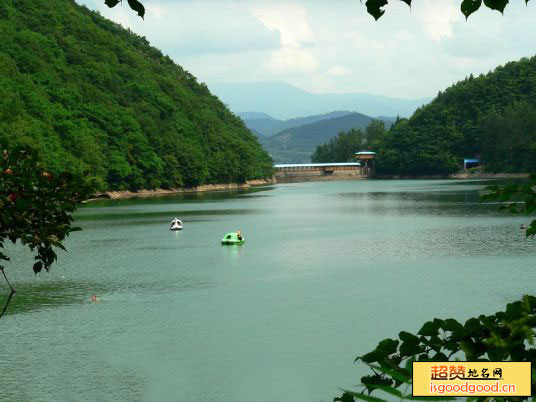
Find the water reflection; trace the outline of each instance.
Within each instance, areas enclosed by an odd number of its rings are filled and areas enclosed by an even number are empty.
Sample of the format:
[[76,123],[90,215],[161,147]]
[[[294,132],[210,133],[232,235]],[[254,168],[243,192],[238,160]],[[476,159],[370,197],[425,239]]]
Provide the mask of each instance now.
[[189,202],[201,203],[227,201],[244,197],[251,197],[260,196],[260,193],[267,192],[273,190],[274,186],[264,186],[260,187],[254,187],[247,189],[224,191],[205,192],[157,195],[153,195],[134,197],[113,200],[109,199],[97,199],[83,205],[82,208],[100,208],[121,206],[122,207],[137,205],[143,205],[148,203],[162,205]]
[[[250,402],[251,391],[270,381],[258,402],[331,400],[341,386],[351,386],[359,376],[352,357],[370,351],[380,339],[395,336],[401,329],[416,332],[423,322],[434,317],[454,317],[462,321],[470,316],[495,311],[528,291],[536,278],[534,267],[534,239],[524,239],[518,225],[527,219],[496,212],[496,206],[478,204],[480,184],[459,182],[363,181],[303,183],[248,192],[110,201],[85,206],[77,216],[84,230],[71,236],[53,271],[35,277],[31,271],[32,256],[17,255],[11,263],[10,278],[17,290],[8,325],[0,323],[3,339],[1,345],[2,397],[9,400],[202,400]],[[248,241],[242,246],[221,246],[220,241],[225,232],[241,229]],[[182,232],[169,232],[169,220],[175,216],[186,219]],[[98,307],[88,300],[94,293],[102,300]]]
[[158,222],[166,222],[170,221],[172,216],[183,217],[203,216],[240,215],[255,214],[260,212],[261,210],[253,208],[219,209],[182,210],[172,209],[165,211],[159,210],[153,211],[146,209],[140,209],[133,211],[123,209],[124,212],[117,213],[117,209],[110,208],[110,213],[97,209],[87,209],[75,215],[76,221],[89,221],[93,222],[100,221],[107,221],[107,223],[111,220],[130,220],[128,223],[137,221],[130,221],[133,218],[138,218],[143,215],[144,219],[137,222],[144,222],[151,221],[155,222],[155,218],[166,217]]
[[245,244],[241,245],[222,245],[222,253],[224,257],[225,258],[231,261],[235,261],[239,259],[244,253],[246,246]]
[[85,303],[89,301],[92,294],[101,294],[110,292],[113,287],[105,283],[69,280],[57,281],[49,281],[43,282],[17,282],[16,287],[17,292],[11,302],[6,314],[15,314],[34,311],[71,304]]

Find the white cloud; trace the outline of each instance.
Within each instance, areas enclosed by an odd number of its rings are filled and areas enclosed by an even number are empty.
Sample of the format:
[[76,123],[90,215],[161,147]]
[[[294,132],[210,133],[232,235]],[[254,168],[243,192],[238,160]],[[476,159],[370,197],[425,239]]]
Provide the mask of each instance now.
[[311,73],[315,72],[318,66],[318,62],[312,53],[305,49],[288,46],[272,53],[268,62],[268,70],[274,73],[280,74],[281,73]]
[[454,2],[442,0],[425,0],[420,6],[421,8],[418,13],[418,17],[422,24],[424,31],[429,37],[435,41],[439,41],[445,37],[451,38],[453,35],[453,24],[465,18],[460,11],[458,2]]
[[330,67],[325,73],[331,76],[340,76],[347,75],[352,73],[352,70],[348,68],[341,66],[332,66],[334,67]]
[[270,80],[284,81],[314,92],[365,92],[407,98],[430,96],[470,74],[485,72],[510,60],[533,55],[536,13],[536,3],[525,6],[523,1],[509,3],[503,16],[483,7],[466,21],[459,10],[460,0],[414,0],[411,9],[401,1],[390,1],[384,16],[377,22],[367,14],[365,6],[357,0],[145,0],[147,11],[145,20],[141,20],[125,5],[110,10],[104,4],[104,0],[77,0],[100,10],[105,16],[121,23],[142,35],[201,80],[207,82],[248,82]]
[[286,47],[298,47],[312,41],[314,37],[313,32],[308,23],[307,14],[305,7],[295,2],[275,2],[271,4],[256,4],[250,8],[252,14],[262,22],[267,28],[279,31],[281,36],[281,44]]

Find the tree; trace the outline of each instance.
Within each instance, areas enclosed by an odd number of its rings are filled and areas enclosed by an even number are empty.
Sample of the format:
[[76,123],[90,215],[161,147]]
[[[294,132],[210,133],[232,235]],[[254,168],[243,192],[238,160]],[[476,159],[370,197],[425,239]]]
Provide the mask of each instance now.
[[380,120],[373,120],[366,128],[365,132],[367,147],[370,150],[375,150],[378,146],[384,139],[387,133],[384,121]]
[[[72,214],[80,202],[88,198],[93,192],[93,183],[84,177],[71,175],[67,173],[55,175],[46,170],[40,162],[37,153],[28,148],[15,150],[11,152],[4,150],[0,157],[0,264],[11,259],[4,252],[4,245],[6,241],[17,242],[27,247],[35,254],[33,268],[35,275],[44,269],[48,271],[57,259],[55,248],[64,250],[63,241],[72,232],[80,229],[72,226]],[[0,317],[4,314],[15,292],[7,278],[4,265],[0,265],[0,270],[11,291],[1,312]]]
[[[255,137],[238,117],[194,77],[140,37],[73,1],[57,0],[7,0],[0,4],[0,36],[8,39],[0,43],[0,90],[7,95],[0,98],[0,144],[8,149],[28,143],[39,151],[47,168],[56,174],[68,169],[74,175],[85,171],[98,179],[99,191],[153,189],[163,187],[179,187],[183,185],[226,183],[272,177],[272,162]],[[227,160],[240,160],[243,148],[251,155],[247,169],[241,172],[226,165],[221,155],[231,155]],[[213,160],[222,160],[225,169],[215,165]],[[46,16],[58,23],[51,25]],[[197,161],[189,163],[194,154]]]
[[[145,9],[142,3],[141,3],[137,0],[127,0],[129,5],[131,9],[137,12],[139,16],[143,19],[145,14]],[[116,6],[118,4],[122,4],[122,0],[105,0],[105,4],[109,7],[112,8]]]
[[315,163],[346,162],[351,160],[356,152],[362,149],[363,145],[366,143],[365,138],[365,134],[359,129],[352,129],[348,131],[342,131],[335,137],[330,139],[327,143],[317,146],[311,157],[311,161]]
[[[388,0],[366,0],[365,3],[367,10],[367,12],[377,20],[385,13],[384,7],[388,4]],[[467,18],[473,13],[477,11],[482,6],[482,0],[462,0],[460,7],[461,11],[465,16]],[[484,5],[492,10],[496,10],[502,13],[510,0],[483,0]],[[145,10],[142,4],[136,0],[128,0],[128,4],[133,10],[137,12],[139,16],[143,18]],[[122,3],[122,0],[105,0],[105,4],[111,7],[115,7],[117,4]],[[411,7],[412,4],[412,0],[399,0],[402,1]],[[525,3],[528,4],[529,0],[525,0]]]

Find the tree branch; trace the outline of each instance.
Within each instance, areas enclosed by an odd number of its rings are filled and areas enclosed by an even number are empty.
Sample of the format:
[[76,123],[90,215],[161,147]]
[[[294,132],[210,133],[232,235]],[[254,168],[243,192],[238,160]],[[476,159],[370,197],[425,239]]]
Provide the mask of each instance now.
[[6,311],[9,304],[13,296],[16,292],[15,290],[10,283],[6,275],[3,267],[0,267],[0,271],[1,271],[4,277],[6,282],[8,285],[10,289],[10,293],[2,311],[0,314],[0,318],[2,318],[2,317]]

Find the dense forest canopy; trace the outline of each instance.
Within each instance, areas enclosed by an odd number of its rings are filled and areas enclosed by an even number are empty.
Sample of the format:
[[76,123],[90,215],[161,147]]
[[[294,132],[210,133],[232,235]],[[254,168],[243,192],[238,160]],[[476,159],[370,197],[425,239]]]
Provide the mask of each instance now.
[[86,170],[98,179],[100,189],[132,189],[164,187],[194,186],[206,183],[242,182],[246,180],[270,176],[272,171],[272,161],[240,119],[234,115],[194,77],[142,38],[69,0],[3,0],[0,5],[0,87],[3,95],[0,99],[0,146],[11,148],[20,145],[29,145],[36,149],[52,173],[66,170],[76,173]]
[[[536,56],[509,63],[487,74],[476,77],[471,76],[439,93],[431,103],[418,109],[410,119],[398,119],[389,130],[381,130],[375,121],[367,131],[373,130],[376,134],[372,136],[356,132],[351,137],[347,132],[317,148],[311,159],[316,162],[344,162],[348,156],[364,147],[377,152],[377,173],[391,175],[447,175],[461,170],[464,158],[480,158],[486,171],[502,173],[531,173],[536,171]],[[364,141],[356,142],[358,137]]]
[[316,146],[325,142],[337,135],[339,132],[352,129],[364,129],[373,120],[371,117],[358,113],[352,113],[345,115],[323,120],[301,126],[283,130],[273,136],[260,138],[261,143],[277,163],[285,163],[308,162]]
[[536,170],[536,140],[534,114],[532,110],[536,105],[536,56],[504,65],[487,74],[476,77],[471,76],[441,92],[431,103],[417,110],[411,118],[399,120],[386,135],[374,144],[378,152],[377,173],[414,175],[423,174],[449,174],[461,169],[463,158],[481,157],[487,171],[495,172],[532,172]]
[[367,149],[372,148],[372,145],[384,137],[386,133],[385,122],[380,120],[373,120],[364,131],[358,128],[340,132],[337,136],[329,140],[327,143],[317,146],[311,157],[312,163],[319,163],[340,162],[355,161],[354,157],[356,152]]

